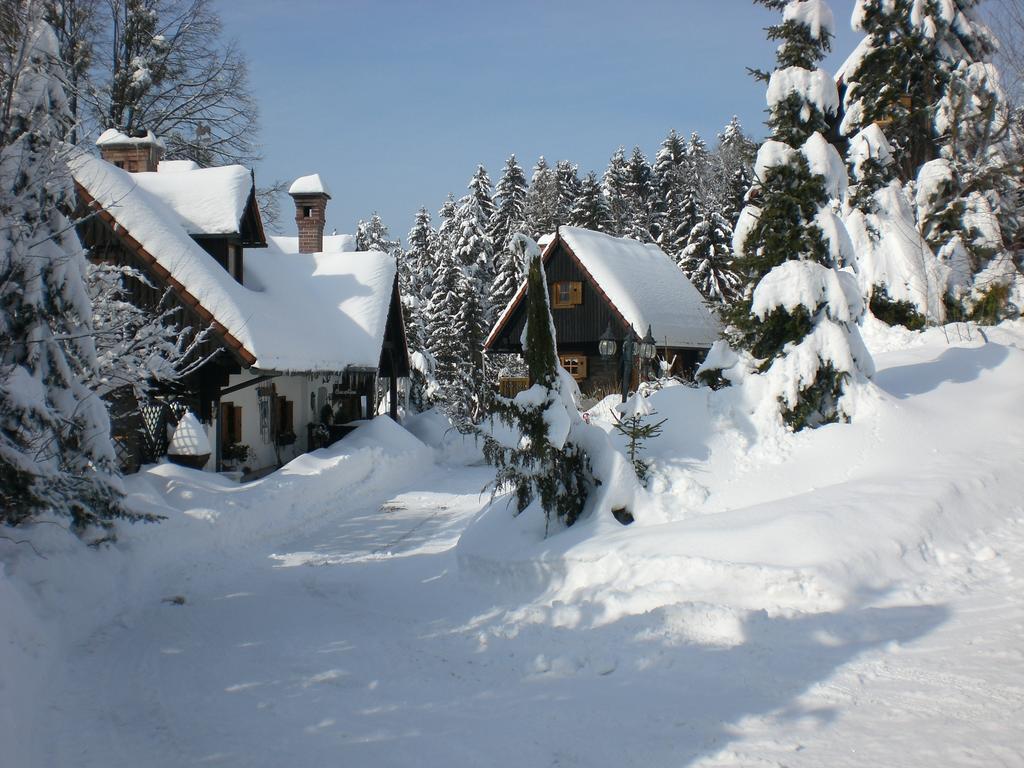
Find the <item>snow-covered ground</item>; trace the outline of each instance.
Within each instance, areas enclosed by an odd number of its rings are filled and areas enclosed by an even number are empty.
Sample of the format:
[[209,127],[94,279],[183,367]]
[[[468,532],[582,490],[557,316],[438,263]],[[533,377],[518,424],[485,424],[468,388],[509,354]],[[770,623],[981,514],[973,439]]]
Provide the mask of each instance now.
[[[985,331],[930,330],[924,334],[866,332],[879,372],[856,406],[854,422],[793,435],[765,428],[738,392],[668,388],[650,399],[666,422],[664,436],[651,443],[653,493],[635,496],[637,522],[628,527],[593,519],[538,542],[528,520],[511,522],[503,506],[487,509],[489,468],[450,461],[382,418],[340,444],[247,487],[162,464],[130,481],[135,505],[170,516],[163,524],[126,528],[116,546],[84,551],[54,525],[23,532],[37,550],[0,539],[0,764],[15,766],[352,765],[937,766],[1024,766],[1024,409],[1024,323]],[[441,438],[436,426],[423,421],[413,431],[430,442]]]

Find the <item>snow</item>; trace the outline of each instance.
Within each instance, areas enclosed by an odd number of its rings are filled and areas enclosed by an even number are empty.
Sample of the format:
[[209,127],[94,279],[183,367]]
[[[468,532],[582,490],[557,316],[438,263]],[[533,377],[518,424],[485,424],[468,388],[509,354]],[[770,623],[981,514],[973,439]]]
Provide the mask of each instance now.
[[935,328],[922,333],[872,327],[879,372],[851,422],[794,434],[759,418],[764,389],[668,387],[649,396],[666,429],[644,454],[653,464],[649,490],[629,485],[621,435],[599,419],[589,432],[620,450],[596,451],[601,508],[629,504],[637,519],[630,527],[596,515],[543,540],[543,515],[520,514],[481,492],[493,469],[432,463],[429,449],[384,418],[367,425],[357,444],[348,439],[248,486],[171,465],[154,466],[129,481],[132,504],[169,515],[160,525],[121,527],[116,545],[90,550],[55,525],[18,532],[41,552],[0,539],[0,678],[0,733],[6,761],[19,766],[334,765],[610,765],[768,766],[858,768],[864,765],[932,766],[1018,765],[1024,761],[1020,627],[1024,620],[1024,479],[1019,470],[1024,421],[1018,385],[1024,375],[1024,322],[978,331]]
[[562,226],[558,233],[629,324],[641,335],[650,326],[659,345],[678,347],[709,347],[720,337],[720,323],[706,306],[699,292],[671,260],[655,245],[574,227]]
[[[800,67],[785,67],[772,72],[766,94],[767,102],[770,110],[793,94],[798,94],[804,103],[815,106],[823,113],[836,114],[839,108],[838,93],[834,80],[823,69],[809,70]],[[805,121],[810,119],[809,109],[805,105],[802,117]]]
[[797,0],[786,4],[783,13],[784,22],[793,22],[807,26],[813,39],[820,39],[824,36],[835,36],[835,26],[834,17],[830,7],[824,0]]
[[853,276],[845,272],[839,272],[812,261],[789,260],[774,268],[759,282],[754,291],[751,309],[752,314],[762,320],[773,310],[780,307],[790,312],[801,306],[811,309],[825,307],[830,318],[840,322],[855,322],[863,311],[860,293]]
[[202,456],[211,454],[211,447],[204,428],[197,418],[190,412],[186,412],[181,418],[176,426],[168,447],[168,454],[180,456]]
[[841,199],[845,196],[848,182],[846,166],[842,158],[834,146],[829,143],[820,133],[814,131],[801,148],[812,173],[823,176],[827,193],[831,199]]
[[192,235],[214,235],[239,233],[243,214],[254,187],[251,171],[239,165],[187,170],[180,166],[165,168],[166,161],[162,161],[157,172],[132,173],[132,179],[144,190],[173,210],[185,231]]
[[915,226],[913,213],[901,187],[896,180],[876,192],[874,196],[876,211],[867,215],[853,208],[844,215],[845,227],[851,238],[855,255],[853,266],[864,297],[868,299],[876,286],[884,286],[891,300],[909,302],[930,322],[942,322],[946,316],[943,299],[950,269],[937,260]]
[[[357,251],[356,236],[352,234],[323,235],[323,253],[352,253]],[[295,236],[278,236],[272,235],[267,238],[268,242],[273,244],[280,252],[288,254],[299,254],[299,238]]]
[[288,192],[291,195],[314,195],[321,194],[330,197],[330,192],[328,187],[318,173],[296,178],[290,186]]
[[164,142],[151,131],[147,131],[145,136],[139,137],[133,137],[113,128],[104,131],[95,142],[96,146],[127,145],[154,145],[160,147],[161,149],[166,148]]
[[793,162],[797,152],[786,143],[769,139],[762,144],[757,153],[754,170],[755,178],[759,180],[764,180],[768,170],[777,166],[788,165]]
[[272,238],[265,249],[246,249],[244,257],[244,285],[238,283],[188,235],[178,214],[138,183],[136,177],[85,153],[73,153],[70,163],[75,179],[201,303],[256,359],[256,369],[284,372],[342,371],[349,367],[375,370],[378,366],[396,270],[393,258],[377,252],[299,254],[282,252]]

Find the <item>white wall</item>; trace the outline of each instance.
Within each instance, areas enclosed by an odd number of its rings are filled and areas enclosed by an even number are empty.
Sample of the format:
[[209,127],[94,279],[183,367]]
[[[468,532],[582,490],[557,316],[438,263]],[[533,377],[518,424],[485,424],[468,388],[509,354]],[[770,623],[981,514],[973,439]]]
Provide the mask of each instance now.
[[[330,391],[330,383],[324,384],[321,377],[310,379],[303,375],[280,375],[260,385],[252,385],[224,396],[222,400],[242,408],[242,432],[240,442],[249,446],[251,455],[246,463],[253,470],[277,465],[278,460],[273,441],[266,442],[261,432],[258,396],[257,391],[258,387],[273,383],[277,395],[282,396],[293,402],[293,423],[297,440],[292,446],[281,446],[278,450],[282,462],[286,462],[307,450],[307,425],[317,419],[317,413],[310,406],[310,392],[316,394],[319,387],[324,386]],[[227,388],[254,380],[261,374],[246,372],[230,376]],[[213,437],[219,440],[220,431],[219,424],[215,422]],[[221,415],[218,408],[217,419]]]

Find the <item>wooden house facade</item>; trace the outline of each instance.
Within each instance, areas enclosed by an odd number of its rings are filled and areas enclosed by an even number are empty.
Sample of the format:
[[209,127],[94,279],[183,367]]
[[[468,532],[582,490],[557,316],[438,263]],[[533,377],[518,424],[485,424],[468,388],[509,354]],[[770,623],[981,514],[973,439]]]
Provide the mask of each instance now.
[[[186,408],[204,422],[213,452],[206,469],[221,469],[247,447],[245,464],[252,470],[276,466],[298,453],[328,444],[350,429],[351,422],[373,417],[386,391],[392,416],[397,417],[398,380],[410,374],[395,262],[383,253],[311,252],[310,246],[322,247],[323,216],[319,222],[320,238],[267,238],[263,230],[251,172],[238,166],[202,170],[187,162],[160,162],[159,146],[146,145],[146,140],[112,137],[107,132],[98,143],[105,160],[79,153],[70,161],[81,211],[79,235],[91,258],[138,269],[152,285],[131,281],[132,301],[150,309],[168,298],[182,308],[182,321],[194,331],[206,333],[201,366],[180,381],[158,391],[155,401],[127,409],[130,417],[115,427],[115,437],[126,470],[156,459],[166,449],[167,429]],[[307,252],[291,252],[301,239]]]
[[[691,376],[720,332],[718,321],[705,305],[701,295],[676,266],[657,246],[572,227],[561,227],[543,249],[543,261],[559,359],[563,367],[574,377],[584,394],[597,396],[618,391],[621,382],[619,355],[606,359],[599,352],[599,340],[610,330],[619,345],[627,336],[638,342],[650,328],[656,343],[658,359],[668,362],[672,375]],[[485,342],[486,354],[521,354],[521,339],[526,319],[526,287],[525,282],[497,321]],[[639,359],[634,367],[631,388],[652,374],[651,370],[642,370]],[[507,396],[528,383],[524,381],[506,381],[501,387]]]

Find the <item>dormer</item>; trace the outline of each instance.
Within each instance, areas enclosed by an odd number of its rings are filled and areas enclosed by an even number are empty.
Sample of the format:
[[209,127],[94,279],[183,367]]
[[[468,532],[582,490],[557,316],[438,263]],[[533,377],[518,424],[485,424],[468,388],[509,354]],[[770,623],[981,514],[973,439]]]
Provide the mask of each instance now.
[[293,198],[296,208],[295,219],[298,230],[299,253],[315,253],[323,251],[323,236],[326,220],[326,210],[327,202],[331,197],[326,184],[317,173],[296,179],[289,188],[289,194]]

